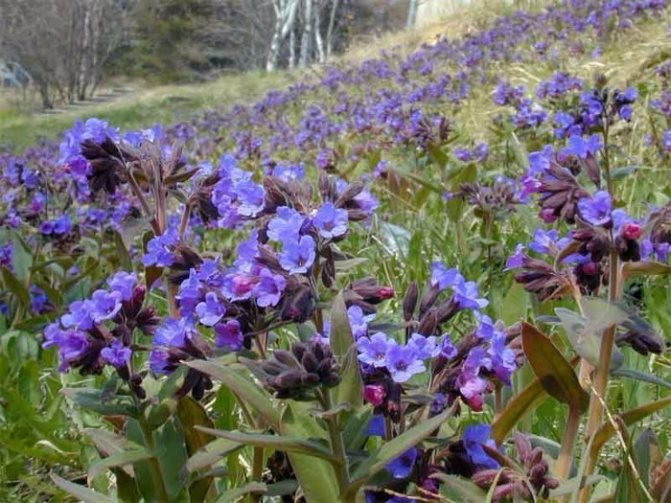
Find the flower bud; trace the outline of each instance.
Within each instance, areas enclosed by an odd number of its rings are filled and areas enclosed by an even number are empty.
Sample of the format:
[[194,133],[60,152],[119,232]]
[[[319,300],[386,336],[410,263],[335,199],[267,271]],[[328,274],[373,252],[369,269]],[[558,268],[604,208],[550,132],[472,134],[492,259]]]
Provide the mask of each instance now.
[[371,404],[376,407],[382,404],[386,396],[386,392],[383,386],[379,385],[366,385],[364,388],[363,396],[365,400]]
[[408,322],[412,319],[417,305],[418,297],[419,293],[418,286],[416,282],[411,282],[406,292],[403,303],[403,316],[405,321]]

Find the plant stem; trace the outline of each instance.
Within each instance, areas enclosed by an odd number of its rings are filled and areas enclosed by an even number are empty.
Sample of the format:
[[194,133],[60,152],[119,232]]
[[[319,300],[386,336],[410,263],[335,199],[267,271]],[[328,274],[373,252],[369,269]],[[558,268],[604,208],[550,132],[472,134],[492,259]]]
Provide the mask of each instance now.
[[[337,422],[337,417],[334,415],[329,415],[325,418],[328,428],[331,447],[334,456],[338,461],[337,469],[341,496],[345,494],[350,484],[349,467],[348,459],[341,432],[339,430]],[[319,390],[318,394],[322,407],[325,412],[332,409],[332,403],[329,391],[325,390]]]
[[580,424],[580,420],[581,414],[579,410],[571,408],[568,416],[565,433],[563,437],[559,455],[555,468],[555,476],[561,481],[566,480],[568,476],[573,458],[573,451]]
[[158,493],[157,495],[159,503],[167,503],[169,498],[159,461],[156,455],[156,446],[152,430],[146,423],[142,417],[139,421],[141,428],[144,442],[148,450],[152,453],[152,457],[148,461],[151,474],[155,487]]
[[[255,481],[261,482],[264,464],[264,449],[261,447],[255,447],[253,450],[253,456],[252,479]],[[258,493],[252,493],[251,498],[252,502],[260,502],[262,494]]]

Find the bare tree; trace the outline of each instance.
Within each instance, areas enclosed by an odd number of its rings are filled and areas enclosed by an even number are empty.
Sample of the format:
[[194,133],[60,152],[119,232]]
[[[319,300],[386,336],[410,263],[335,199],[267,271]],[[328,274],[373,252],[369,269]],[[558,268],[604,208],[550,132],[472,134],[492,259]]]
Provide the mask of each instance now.
[[416,24],[418,5],[418,0],[410,0],[408,7],[408,14],[406,28],[413,28]]
[[48,108],[53,106],[54,99],[71,102],[77,99],[85,99],[100,82],[102,66],[118,43],[127,10],[119,0],[0,0],[0,47],[7,58],[21,64],[33,78],[41,95],[43,107]]

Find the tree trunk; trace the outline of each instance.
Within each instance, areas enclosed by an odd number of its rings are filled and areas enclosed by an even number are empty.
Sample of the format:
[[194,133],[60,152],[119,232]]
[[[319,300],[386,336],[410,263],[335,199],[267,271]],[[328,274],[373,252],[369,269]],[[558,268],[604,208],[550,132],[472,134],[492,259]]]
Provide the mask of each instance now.
[[326,58],[330,60],[333,50],[333,39],[335,23],[335,20],[339,4],[339,0],[332,0],[332,6],[329,21],[327,33],[326,44]]
[[326,54],[324,49],[324,45],[321,33],[321,6],[317,5],[315,9],[314,18],[314,31],[319,63],[323,65],[326,61]]
[[306,67],[309,63],[312,38],[313,15],[312,8],[312,0],[304,0],[304,17],[303,30],[301,42],[301,46],[299,66],[302,67]]
[[410,0],[408,10],[408,14],[406,26],[409,29],[415,26],[417,16],[418,0]]

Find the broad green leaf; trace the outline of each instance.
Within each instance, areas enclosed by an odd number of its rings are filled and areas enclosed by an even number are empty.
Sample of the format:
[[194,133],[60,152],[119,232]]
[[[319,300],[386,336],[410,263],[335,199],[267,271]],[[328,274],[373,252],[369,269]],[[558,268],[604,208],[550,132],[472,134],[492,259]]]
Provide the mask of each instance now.
[[114,232],[114,237],[115,247],[118,259],[122,268],[126,271],[132,272],[133,268],[132,261],[128,252],[128,250],[121,235],[117,232]]
[[178,421],[174,418],[168,421],[159,429],[155,431],[155,454],[159,462],[168,493],[172,500],[176,500],[182,491],[184,487],[185,480],[180,476],[183,468],[187,461],[188,457],[185,444],[185,438]]
[[627,446],[625,450],[621,451],[621,461],[622,467],[619,474],[614,495],[612,499],[613,503],[636,503],[648,501],[641,489],[639,478],[634,472],[628,461],[628,454],[632,456],[634,464],[638,467],[638,461],[635,457],[635,453],[631,450],[631,441],[629,433],[626,427],[621,425],[621,433]]
[[279,451],[291,452],[324,459],[333,459],[330,449],[318,441],[302,438],[268,434],[257,434],[232,431],[219,430],[201,427],[196,428],[210,435],[222,438],[245,445],[249,445],[272,449]]
[[663,460],[663,456],[661,452],[657,436],[651,428],[647,428],[640,433],[633,445],[632,453],[635,460],[637,468],[645,486],[649,488],[650,484],[650,476],[651,468],[657,465]]
[[333,301],[331,315],[330,344],[340,365],[341,382],[332,391],[335,405],[347,403],[355,410],[363,407],[363,383],[360,372],[355,340],[352,334],[345,302],[341,292]]
[[25,241],[17,231],[12,234],[12,269],[19,280],[23,282],[26,282],[30,274],[30,269],[33,264],[33,254],[32,249]]
[[61,393],[81,407],[97,412],[104,415],[122,415],[130,417],[137,417],[138,412],[133,399],[129,396],[117,396],[110,400],[103,400],[102,391],[90,388],[62,388]]
[[365,442],[368,437],[368,426],[373,414],[371,407],[366,407],[348,416],[343,428],[343,436],[346,448],[349,451],[356,451],[362,449]]
[[554,345],[550,339],[533,326],[525,322],[522,326],[522,338],[524,352],[532,368],[546,391],[560,402],[568,404],[570,408],[584,412],[589,406],[589,395],[583,390],[571,365]]
[[507,325],[513,325],[525,317],[527,311],[529,294],[524,288],[522,284],[514,282],[508,291],[505,296],[501,305],[499,316]]
[[[625,425],[630,426],[654,413],[671,405],[671,396],[663,399],[643,405],[643,406],[627,411],[619,415]],[[590,459],[595,460],[604,445],[615,433],[614,427],[609,421],[605,421],[599,428],[593,436],[589,453]]]
[[[571,494],[579,490],[582,477],[576,476],[561,482],[558,487],[550,491],[550,499],[553,500],[557,498]],[[582,482],[582,487],[589,487],[607,479],[601,475],[591,475]]]
[[502,444],[508,435],[523,417],[532,412],[541,402],[547,398],[547,394],[540,380],[536,378],[528,385],[513,397],[509,400],[502,412],[497,416],[492,423],[492,431],[491,436],[499,445]]
[[[564,308],[554,309],[560,320],[574,350],[594,367],[598,366],[601,339],[604,330],[614,325],[619,325],[630,319],[630,314],[620,306],[596,297],[584,297],[581,302],[585,317],[579,314]],[[624,362],[624,357],[617,347],[614,347],[611,362],[611,370],[618,367]]]
[[30,297],[28,289],[26,287],[9,269],[4,267],[0,268],[6,289],[10,292],[17,298],[22,305],[27,306],[30,304]]
[[280,412],[277,406],[271,399],[270,395],[247,377],[245,368],[241,366],[234,367],[230,365],[226,365],[214,360],[193,360],[185,364],[207,374],[220,381],[236,395],[239,400],[243,400],[253,410],[259,413],[266,422],[276,430],[279,425]]
[[390,441],[386,443],[376,452],[361,462],[351,476],[353,482],[352,486],[359,486],[363,484],[373,476],[382,470],[392,461],[400,456],[436,431],[441,425],[445,421],[455,412],[451,408],[445,410],[440,414],[422,422],[407,430],[402,434]]
[[[192,456],[212,441],[212,436],[205,433],[198,429],[199,425],[210,428],[214,426],[212,421],[209,417],[202,404],[188,395],[179,399],[177,406],[177,417],[179,421],[185,437],[188,455]],[[201,477],[189,486],[189,492],[192,501],[203,501],[210,488],[214,481],[213,477]],[[186,464],[188,467],[188,460]]]
[[245,445],[225,438],[217,438],[202,449],[191,456],[186,464],[186,470],[191,473],[195,472],[201,469],[209,467],[218,462],[224,457],[234,452]]
[[641,275],[664,275],[671,274],[671,266],[667,264],[651,261],[642,260],[642,261],[624,263],[622,267],[624,277],[629,277]]
[[[336,473],[332,464],[325,460],[311,456],[295,453],[289,453],[288,456],[300,486],[307,501],[323,503],[336,503],[340,502],[338,481]],[[279,430],[282,435],[295,438],[303,438],[327,440],[328,436],[326,431],[320,426],[319,422],[308,413],[309,404],[290,402],[284,411],[280,425]]]
[[468,479],[453,475],[442,473],[436,473],[430,476],[442,482],[441,491],[441,495],[448,497],[451,501],[469,503],[481,503],[486,500],[487,496],[486,492]]
[[84,486],[70,482],[52,473],[50,477],[57,486],[83,503],[114,503],[113,499],[101,493],[92,490]]
[[90,465],[88,469],[88,477],[90,481],[95,478],[100,474],[109,468],[125,466],[134,464],[140,461],[146,460],[152,457],[152,454],[145,449],[132,449],[134,450],[119,451]]

